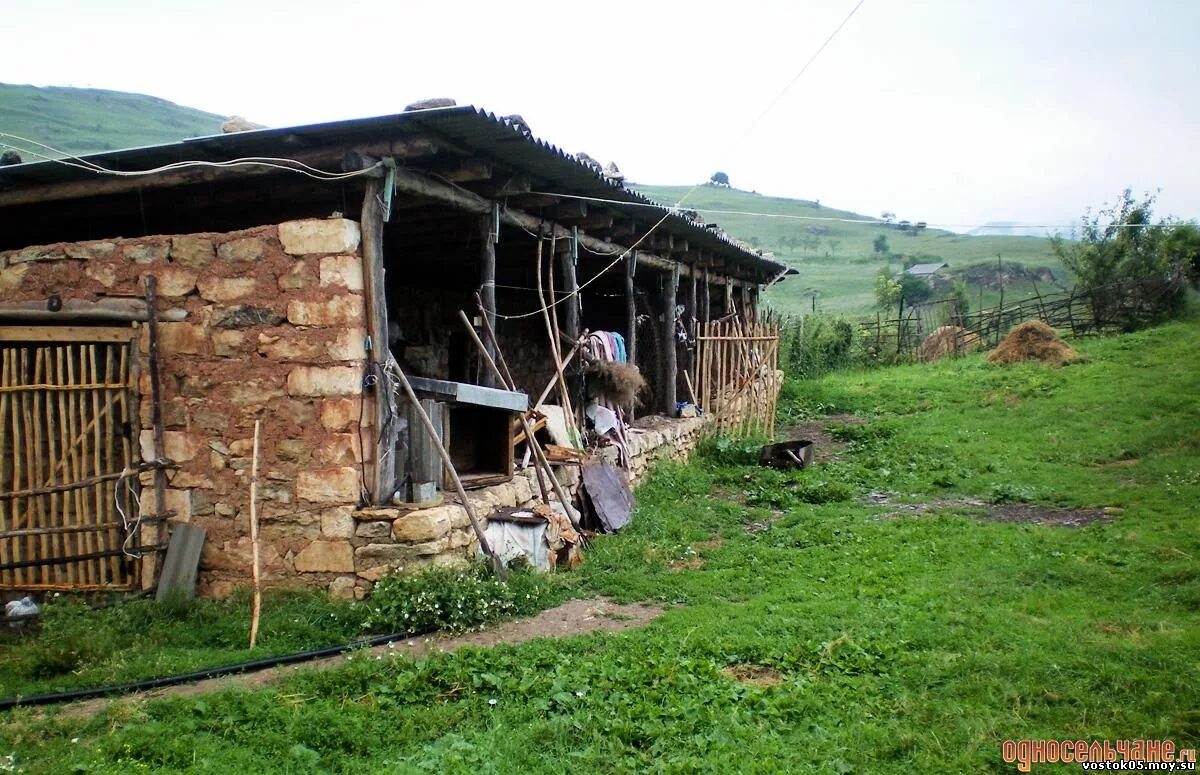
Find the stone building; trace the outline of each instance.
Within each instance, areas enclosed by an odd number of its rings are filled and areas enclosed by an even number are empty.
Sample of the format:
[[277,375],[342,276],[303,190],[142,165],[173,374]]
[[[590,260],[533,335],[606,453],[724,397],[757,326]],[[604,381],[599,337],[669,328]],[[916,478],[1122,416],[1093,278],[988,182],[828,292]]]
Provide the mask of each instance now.
[[[518,393],[531,403],[556,376],[546,313],[561,327],[562,355],[584,330],[621,331],[650,388],[643,414],[670,414],[689,393],[687,331],[716,318],[755,319],[760,287],[781,277],[786,268],[689,214],[668,211],[508,121],[470,107],[441,107],[370,119],[229,134],[66,161],[41,161],[0,168],[0,589],[131,589],[153,585],[173,524],[191,524],[207,531],[199,570],[201,594],[221,596],[249,578],[249,506],[255,420],[259,423],[257,470],[262,566],[266,583],[322,585],[337,595],[360,595],[391,569],[465,559],[477,550],[464,507],[447,494],[439,506],[403,507],[405,418],[397,413],[388,361],[434,384],[496,387],[458,314],[463,310],[481,332],[492,324]],[[452,404],[444,419],[448,440],[480,515],[534,501],[538,490],[531,470],[513,464],[512,419],[485,402]],[[653,458],[684,454],[706,420],[649,418],[629,451],[634,476]],[[562,465],[560,481],[574,488],[579,469]]]

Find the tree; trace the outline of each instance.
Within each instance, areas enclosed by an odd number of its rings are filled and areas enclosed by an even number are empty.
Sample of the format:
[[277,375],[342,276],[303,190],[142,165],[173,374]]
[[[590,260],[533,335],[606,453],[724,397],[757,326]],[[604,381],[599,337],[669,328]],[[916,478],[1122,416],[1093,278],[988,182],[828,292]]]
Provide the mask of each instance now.
[[896,218],[896,213],[888,211],[881,212],[881,217],[885,224],[886,225],[890,225],[894,222]]
[[874,288],[877,306],[883,310],[889,310],[897,306],[901,293],[901,285],[894,274],[884,269],[879,272],[876,276]]
[[1135,200],[1127,187],[1121,194],[1116,203],[1095,213],[1086,213],[1081,219],[1081,238],[1072,242],[1056,234],[1051,240],[1054,253],[1075,277],[1077,286],[1086,291],[1117,283],[1178,273],[1194,282],[1200,279],[1200,229],[1196,224],[1172,219],[1153,221],[1154,195],[1146,194],[1141,201]]
[[829,238],[827,241],[829,248],[827,252],[827,256],[833,257],[836,253],[840,245],[840,240]]
[[890,251],[886,236],[881,234],[877,236],[873,242],[873,248],[876,255],[886,256],[890,254]]
[[728,175],[722,171],[717,171],[710,177],[710,183],[717,186],[729,187],[730,183]]

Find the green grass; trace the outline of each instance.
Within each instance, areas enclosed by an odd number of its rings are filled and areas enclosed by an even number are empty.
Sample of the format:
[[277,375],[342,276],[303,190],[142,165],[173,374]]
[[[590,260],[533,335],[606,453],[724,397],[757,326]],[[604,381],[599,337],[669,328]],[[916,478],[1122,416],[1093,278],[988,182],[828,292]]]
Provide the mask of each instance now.
[[[1194,368],[1200,324],[1186,322],[1118,338],[1075,341],[1088,360],[1059,370],[1040,366],[992,367],[978,356],[945,363],[837,375],[789,387],[782,408],[789,419],[855,411],[870,422],[833,430],[850,445],[839,461],[802,472],[782,473],[750,466],[753,444],[714,442],[690,465],[664,465],[639,491],[640,506],[630,530],[597,540],[573,581],[587,591],[672,604],[666,615],[645,629],[432,657],[352,661],[342,669],[298,675],[277,686],[113,707],[89,721],[11,711],[0,728],[0,750],[28,772],[631,772],[1012,772],[999,753],[1004,738],[1169,738],[1193,748],[1200,737],[1195,688],[1200,677],[1200,542],[1193,505],[1200,499],[1200,372]],[[862,496],[881,490],[913,502],[970,497],[1120,510],[1116,521],[1075,529],[976,521],[965,508],[888,520]],[[722,671],[748,662],[777,671],[778,686],[746,686]],[[669,564],[698,556],[704,567],[678,570]],[[1078,771],[1036,764],[1037,772]]]
[[[37,141],[63,151],[79,154],[174,142],[186,138],[219,134],[224,117],[175,104],[156,97],[110,90],[63,87],[39,87],[0,83],[0,131]],[[36,160],[31,154],[23,153],[24,161]]]
[[[683,207],[761,213],[768,215],[746,215],[700,212],[705,221],[715,222],[731,234],[775,255],[777,259],[801,271],[773,288],[766,296],[771,305],[787,313],[811,312],[812,292],[817,294],[817,311],[852,314],[872,312],[875,304],[873,282],[880,268],[901,269],[900,259],[876,257],[872,241],[884,234],[894,256],[921,256],[921,262],[949,262],[951,273],[976,264],[994,265],[999,254],[1006,264],[1020,264],[1028,268],[1048,267],[1059,282],[1070,282],[1065,270],[1051,251],[1049,239],[1025,236],[971,236],[930,228],[916,236],[883,226],[860,214],[817,205],[810,201],[765,196],[736,189],[701,186],[688,197]],[[673,205],[690,190],[686,187],[639,185],[634,187],[646,196]],[[781,243],[781,239],[808,236],[810,226],[825,230],[816,249],[805,251]],[[1028,281],[1013,281],[1005,290],[1005,302],[1033,296],[1034,288]],[[863,223],[775,218],[770,215],[853,219]],[[983,306],[994,306],[999,300],[999,290],[984,288]],[[968,286],[971,305],[978,308],[979,286]],[[1039,285],[1042,293],[1052,290],[1043,283]]]

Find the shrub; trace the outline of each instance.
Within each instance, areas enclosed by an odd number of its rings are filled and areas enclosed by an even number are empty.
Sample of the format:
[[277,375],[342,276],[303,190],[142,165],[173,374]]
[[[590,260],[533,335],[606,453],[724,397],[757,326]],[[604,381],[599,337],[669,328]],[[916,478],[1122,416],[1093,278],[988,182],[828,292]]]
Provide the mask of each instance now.
[[533,571],[518,571],[511,574],[507,583],[495,577],[487,566],[475,565],[463,568],[430,568],[411,574],[386,576],[376,584],[364,608],[362,626],[368,632],[401,632],[413,634],[437,630],[464,631],[479,628],[504,617],[529,613],[540,609],[540,602],[551,592],[552,580]]

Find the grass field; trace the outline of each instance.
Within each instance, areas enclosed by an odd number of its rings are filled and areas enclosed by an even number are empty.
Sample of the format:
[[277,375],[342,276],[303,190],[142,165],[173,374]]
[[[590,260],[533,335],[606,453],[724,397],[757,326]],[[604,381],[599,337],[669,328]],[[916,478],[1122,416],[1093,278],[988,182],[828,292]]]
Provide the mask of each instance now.
[[[155,97],[116,91],[62,87],[38,87],[0,83],[0,131],[37,141],[61,150],[78,154],[173,142],[186,138],[219,134],[223,117],[175,104]],[[25,161],[36,160],[30,154],[24,153]]]
[[[717,223],[731,234],[775,255],[777,259],[801,271],[773,288],[767,297],[771,305],[787,313],[810,312],[814,291],[818,311],[852,314],[866,313],[874,309],[873,281],[880,269],[900,270],[900,256],[920,256],[920,262],[948,262],[951,272],[979,264],[995,265],[999,255],[1005,264],[1020,264],[1029,269],[1047,267],[1062,284],[1071,281],[1060,262],[1053,256],[1048,239],[1028,236],[971,236],[929,228],[916,235],[883,225],[860,214],[830,208],[810,201],[771,197],[729,188],[702,186],[693,191],[682,206],[699,209],[704,220]],[[639,186],[635,188],[650,198],[673,205],[689,192],[687,187]],[[1005,290],[1005,301],[1033,296],[1033,285],[1025,280],[1012,282]],[[886,237],[892,256],[890,260],[876,255],[872,244],[880,234]],[[984,288],[983,305],[994,306],[999,300],[999,289]],[[968,286],[972,306],[979,306],[979,286]],[[856,222],[809,220],[819,218],[848,219]],[[808,239],[808,248],[795,243]],[[1041,293],[1052,290],[1042,283]]]
[[[716,439],[691,464],[663,466],[641,489],[635,523],[621,535],[597,539],[583,567],[558,582],[624,600],[655,600],[671,606],[663,617],[642,630],[456,653],[422,660],[358,661],[336,670],[298,675],[277,686],[140,704],[119,703],[89,721],[14,710],[0,721],[0,751],[26,772],[686,772],[947,773],[1016,771],[1001,760],[1000,743],[1007,738],[1101,739],[1166,738],[1193,748],[1200,737],[1195,688],[1200,677],[1200,542],[1194,506],[1200,498],[1200,373],[1194,368],[1200,325],[1192,321],[1121,337],[1074,342],[1088,360],[1065,368],[989,366],[979,355],[930,366],[905,366],[789,384],[782,406],[785,422],[814,422],[846,445],[834,459],[802,472],[784,473],[749,465],[754,445]],[[1004,508],[1023,513],[1035,507],[1095,509],[1101,520],[1080,528],[981,519]],[[1037,764],[1035,772],[1079,771]]]

